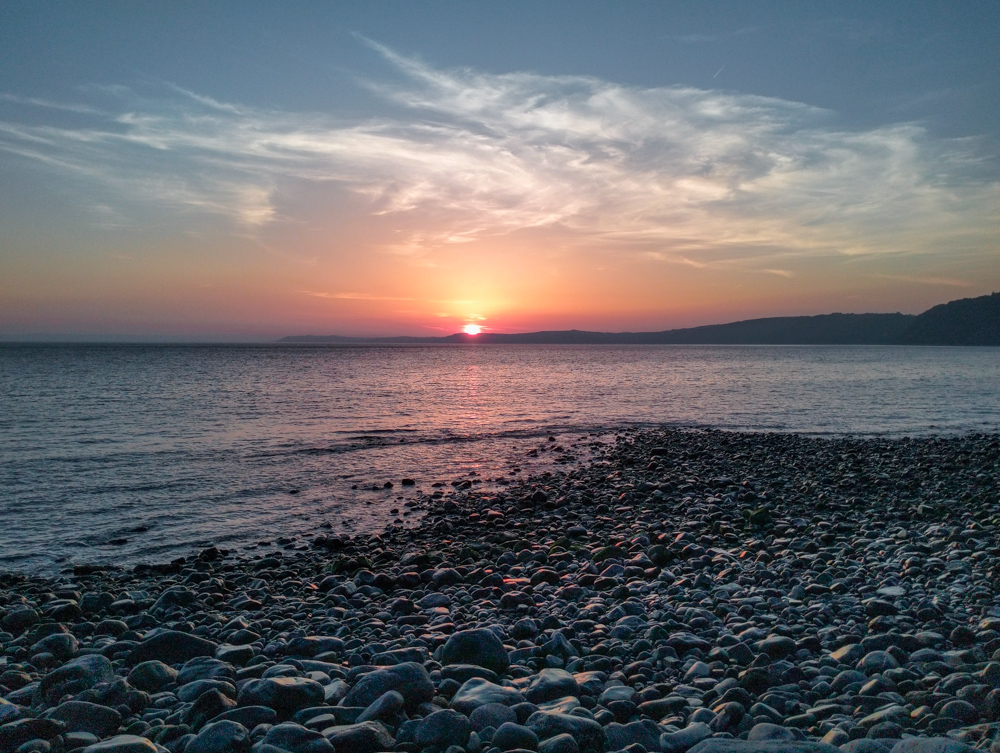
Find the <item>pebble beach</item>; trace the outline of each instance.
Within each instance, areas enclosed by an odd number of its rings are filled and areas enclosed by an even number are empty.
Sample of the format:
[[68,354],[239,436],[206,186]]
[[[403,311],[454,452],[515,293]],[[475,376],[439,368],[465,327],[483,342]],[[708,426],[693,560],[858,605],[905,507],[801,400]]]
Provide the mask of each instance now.
[[0,573],[0,753],[380,753],[491,753],[495,751],[683,753],[957,753],[975,748],[1000,753],[1000,439],[994,434],[917,438],[818,438],[787,434],[651,429],[620,431],[585,463],[489,490],[463,482],[419,496],[420,525],[354,537],[319,528],[311,538],[277,539],[273,548],[252,556],[210,547],[194,557],[127,567],[80,565],[56,578]]

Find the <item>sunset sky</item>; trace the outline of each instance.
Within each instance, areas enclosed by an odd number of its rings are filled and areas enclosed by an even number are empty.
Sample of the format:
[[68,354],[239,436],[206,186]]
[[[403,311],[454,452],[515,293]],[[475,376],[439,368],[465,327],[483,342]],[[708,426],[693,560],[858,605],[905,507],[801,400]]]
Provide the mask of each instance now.
[[939,302],[1000,291],[1000,7],[996,2],[363,2],[8,2],[0,3],[0,339],[256,340],[292,334],[441,335],[475,324],[490,332],[546,329],[655,330],[765,316],[842,312],[919,312]]

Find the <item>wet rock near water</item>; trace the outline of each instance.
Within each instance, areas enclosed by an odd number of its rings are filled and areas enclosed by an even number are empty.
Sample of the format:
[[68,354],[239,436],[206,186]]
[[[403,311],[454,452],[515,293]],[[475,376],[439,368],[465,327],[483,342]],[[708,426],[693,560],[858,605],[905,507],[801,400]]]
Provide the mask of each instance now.
[[592,463],[488,491],[460,484],[420,499],[427,514],[419,527],[349,537],[318,530],[311,547],[238,559],[214,547],[195,558],[125,570],[83,565],[59,579],[0,574],[0,753],[494,753],[498,751],[676,753],[959,753],[975,748],[1000,753],[1000,442],[995,435],[916,439],[827,439],[695,430],[621,431],[613,443],[592,442]]

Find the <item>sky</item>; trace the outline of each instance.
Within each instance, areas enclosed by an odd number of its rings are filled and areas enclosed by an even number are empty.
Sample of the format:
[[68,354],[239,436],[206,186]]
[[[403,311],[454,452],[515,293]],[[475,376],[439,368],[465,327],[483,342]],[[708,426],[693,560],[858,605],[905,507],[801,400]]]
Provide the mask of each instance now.
[[8,0],[0,5],[0,339],[265,340],[293,334],[444,335],[472,324],[497,332],[567,329],[650,331],[760,317],[845,312],[920,312],[938,303],[1000,291],[1000,4],[993,2],[744,1],[488,2],[49,2]]

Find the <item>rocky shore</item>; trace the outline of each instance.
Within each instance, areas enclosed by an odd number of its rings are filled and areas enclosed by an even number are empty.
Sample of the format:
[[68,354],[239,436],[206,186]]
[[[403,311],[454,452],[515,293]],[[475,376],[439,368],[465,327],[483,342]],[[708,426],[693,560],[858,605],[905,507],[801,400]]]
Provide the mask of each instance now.
[[1000,442],[996,435],[917,439],[828,439],[706,431],[623,431],[585,466],[487,492],[465,483],[420,500],[427,513],[419,527],[350,538],[324,532],[248,559],[211,548],[186,561],[116,570],[82,566],[56,580],[6,573],[0,576],[0,753],[284,753],[483,753],[494,751],[673,753],[957,753],[974,747],[1000,753]]

